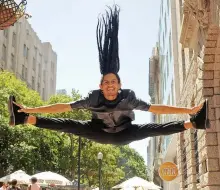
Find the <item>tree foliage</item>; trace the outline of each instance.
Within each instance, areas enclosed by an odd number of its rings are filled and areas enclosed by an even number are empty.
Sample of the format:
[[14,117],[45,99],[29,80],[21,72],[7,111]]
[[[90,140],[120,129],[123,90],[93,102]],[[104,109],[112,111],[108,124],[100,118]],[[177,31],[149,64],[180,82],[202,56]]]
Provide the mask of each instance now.
[[[47,102],[43,102],[39,94],[35,91],[27,88],[26,84],[18,79],[12,74],[8,72],[1,72],[0,75],[0,169],[0,177],[20,169],[24,170],[31,175],[37,172],[44,171],[51,171],[56,172],[72,180],[76,179],[78,146],[78,137],[72,134],[67,134],[55,131],[37,128],[31,125],[21,125],[14,127],[8,126],[8,119],[7,102],[9,95],[14,94],[18,102],[29,107],[33,107],[50,104],[61,103],[65,103],[78,100],[81,96],[78,91],[73,91],[71,96],[63,95],[56,95],[51,97]],[[93,142],[86,139],[82,139],[81,172],[81,183],[83,183],[94,187],[98,186],[98,161],[97,156],[98,152],[102,152],[104,156],[102,163],[102,184],[104,189],[108,189],[125,179],[135,176],[146,178],[146,167],[143,158],[134,150],[128,147],[129,146],[118,147],[110,145],[104,145]],[[75,119],[80,120],[88,120],[92,117],[89,111],[81,110],[74,110],[70,112],[55,114],[45,114],[46,117],[58,117]]]

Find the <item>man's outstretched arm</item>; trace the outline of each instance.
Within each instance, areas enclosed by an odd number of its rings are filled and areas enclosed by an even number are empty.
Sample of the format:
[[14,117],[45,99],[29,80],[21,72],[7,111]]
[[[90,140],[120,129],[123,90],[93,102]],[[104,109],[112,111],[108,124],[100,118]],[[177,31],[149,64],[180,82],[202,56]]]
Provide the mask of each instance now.
[[26,108],[16,103],[15,104],[22,108],[18,111],[20,112],[31,113],[59,113],[71,111],[74,109],[87,109],[89,107],[90,103],[90,99],[91,98],[87,97],[81,100],[76,101],[69,103],[59,103],[51,105],[44,106],[32,108]]
[[202,107],[203,104],[200,105],[192,108],[180,107],[171,106],[165,105],[161,105],[153,104],[150,106],[148,111],[153,113],[156,114],[194,114],[198,112]]
[[59,113],[71,111],[74,109],[87,109],[90,107],[91,103],[92,102],[97,101],[97,96],[98,98],[99,91],[95,90],[90,92],[87,97],[81,99],[73,102],[67,103],[59,103],[51,105],[44,106],[32,108],[26,108],[16,103],[14,104],[18,105],[21,109],[19,111],[19,112],[32,113]]
[[22,108],[17,112],[33,113],[60,113],[70,111],[72,111],[72,108],[70,103],[57,103],[59,104],[55,104],[46,106],[37,107],[33,108],[26,108],[20,105],[16,104],[17,105]]
[[202,108],[203,104],[200,105],[192,108],[180,107],[171,106],[167,105],[163,105],[151,104],[140,99],[136,97],[135,93],[131,89],[128,100],[130,108],[143,111],[147,111],[151,112],[155,114],[195,114]]

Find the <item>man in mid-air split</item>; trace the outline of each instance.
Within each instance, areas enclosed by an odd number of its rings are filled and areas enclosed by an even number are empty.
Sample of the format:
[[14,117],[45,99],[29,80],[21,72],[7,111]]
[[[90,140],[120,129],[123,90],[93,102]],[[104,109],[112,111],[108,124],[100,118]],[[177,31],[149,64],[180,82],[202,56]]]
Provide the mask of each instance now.
[[[98,21],[96,33],[101,75],[100,85],[100,89],[91,91],[86,98],[73,102],[67,103],[63,103],[33,108],[28,108],[16,103],[14,95],[9,97],[9,105],[10,119],[9,124],[12,126],[22,124],[32,124],[39,128],[49,129],[74,134],[102,144],[109,144],[122,145],[126,144],[149,137],[163,135],[168,135],[180,132],[192,128],[205,130],[209,126],[208,115],[208,102],[207,100],[199,106],[191,108],[169,106],[167,105],[154,105],[136,98],[135,92],[129,89],[121,89],[122,83],[118,74],[120,65],[118,51],[119,8],[118,6],[114,5],[113,8],[109,8],[109,11],[106,11],[106,15],[101,17]],[[190,114],[190,121],[175,121],[162,124],[155,123],[137,124],[132,124],[134,117],[134,110],[148,111],[157,114]],[[74,109],[86,109],[92,111],[92,119],[89,121],[79,121],[71,119],[36,117],[30,114],[33,113],[59,113],[73,110]],[[135,73],[131,73],[130,77],[135,77]]]

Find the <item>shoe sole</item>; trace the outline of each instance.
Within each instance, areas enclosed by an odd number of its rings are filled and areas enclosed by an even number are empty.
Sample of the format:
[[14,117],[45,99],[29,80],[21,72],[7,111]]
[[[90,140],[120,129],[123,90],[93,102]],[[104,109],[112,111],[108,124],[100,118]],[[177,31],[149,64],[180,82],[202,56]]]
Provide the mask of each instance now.
[[10,115],[9,122],[10,127],[11,126],[15,126],[15,119],[13,107],[13,98],[15,97],[11,96],[9,97],[8,106],[8,110]]
[[205,126],[206,129],[210,128],[209,114],[209,110],[208,99],[205,100],[206,108],[206,113]]

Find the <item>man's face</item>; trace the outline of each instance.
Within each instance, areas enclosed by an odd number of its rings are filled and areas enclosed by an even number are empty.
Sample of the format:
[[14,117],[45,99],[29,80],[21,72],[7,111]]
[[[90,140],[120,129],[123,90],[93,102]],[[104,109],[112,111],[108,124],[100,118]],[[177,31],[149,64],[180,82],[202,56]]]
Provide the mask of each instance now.
[[113,100],[117,98],[118,92],[121,87],[121,85],[118,80],[115,74],[111,73],[107,74],[103,77],[103,79],[101,85],[100,83],[100,88],[102,91],[105,98],[109,100]]

